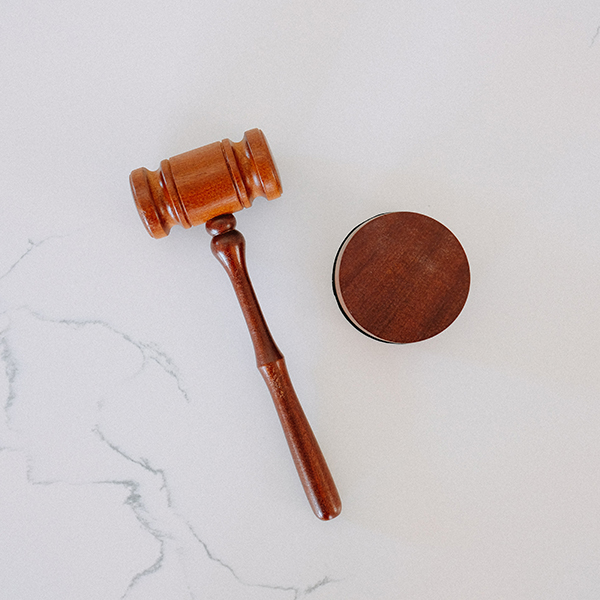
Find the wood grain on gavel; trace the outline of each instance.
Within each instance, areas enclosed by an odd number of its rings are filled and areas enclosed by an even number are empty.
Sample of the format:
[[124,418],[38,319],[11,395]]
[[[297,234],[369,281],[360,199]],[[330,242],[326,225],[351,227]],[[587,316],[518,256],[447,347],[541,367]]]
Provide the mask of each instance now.
[[207,231],[213,236],[210,248],[229,276],[240,304],[253,343],[258,368],[271,394],[299,476],[312,509],[320,519],[329,520],[341,513],[341,501],[331,474],[292,385],[283,356],[272,338],[251,283],[246,266],[244,236],[235,229],[236,219],[231,213],[251,206],[255,197],[263,196],[270,200],[280,196],[282,190],[278,172],[264,134],[258,128],[246,132],[242,141],[234,143],[227,139],[162,161],[159,169],[153,172],[143,168],[136,169],[130,176],[131,187],[139,214],[150,235],[157,238],[166,236],[175,223],[186,227],[206,223]]

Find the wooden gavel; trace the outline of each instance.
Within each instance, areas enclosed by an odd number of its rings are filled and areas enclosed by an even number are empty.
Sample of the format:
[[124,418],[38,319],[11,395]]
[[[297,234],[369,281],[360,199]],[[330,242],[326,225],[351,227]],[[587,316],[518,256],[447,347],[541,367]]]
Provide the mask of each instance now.
[[179,224],[186,228],[204,223],[210,235],[212,252],[224,267],[232,283],[249,330],[255,352],[257,365],[271,394],[299,476],[312,509],[319,519],[329,520],[341,513],[341,501],[331,474],[292,385],[283,356],[273,339],[261,310],[246,268],[244,236],[235,229],[236,219],[231,213],[250,207],[256,197],[263,196],[270,200],[278,198],[282,192],[279,175],[264,134],[257,128],[246,132],[241,142],[233,143],[227,139],[163,160],[155,172],[141,167],[130,174],[131,187],[138,211],[150,235],[156,238],[166,237],[173,225]]

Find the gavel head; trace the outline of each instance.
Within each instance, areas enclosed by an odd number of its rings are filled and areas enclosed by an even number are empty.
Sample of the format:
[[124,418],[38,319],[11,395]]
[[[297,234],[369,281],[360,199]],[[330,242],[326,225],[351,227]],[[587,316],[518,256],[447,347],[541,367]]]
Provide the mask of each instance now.
[[282,192],[279,175],[264,134],[258,128],[246,131],[241,142],[233,143],[227,139],[163,160],[158,170],[152,171],[142,167],[133,171],[130,176],[131,188],[140,217],[151,236],[155,238],[166,237],[173,225],[179,224],[186,228],[204,223],[217,216],[238,211],[250,207],[256,197],[263,196],[270,200],[278,198]]

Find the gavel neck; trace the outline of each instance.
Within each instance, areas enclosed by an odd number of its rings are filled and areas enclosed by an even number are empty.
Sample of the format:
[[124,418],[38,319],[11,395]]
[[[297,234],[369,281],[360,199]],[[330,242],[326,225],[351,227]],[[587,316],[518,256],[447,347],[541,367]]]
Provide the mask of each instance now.
[[235,217],[229,213],[212,219],[206,223],[206,229],[213,237],[211,241],[211,249],[214,255],[224,267],[230,279],[242,310],[253,343],[258,369],[283,359],[283,355],[277,346],[269,330],[251,282],[247,269],[245,255],[245,240],[243,235],[235,229],[236,221]]

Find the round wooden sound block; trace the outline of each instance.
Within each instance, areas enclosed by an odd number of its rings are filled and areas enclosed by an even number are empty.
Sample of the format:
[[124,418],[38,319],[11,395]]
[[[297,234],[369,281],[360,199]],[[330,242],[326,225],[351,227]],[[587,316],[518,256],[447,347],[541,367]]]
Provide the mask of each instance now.
[[407,343],[421,341],[436,335],[448,327],[458,316],[466,302],[470,285],[470,270],[466,255],[460,243],[450,230],[436,220],[421,214],[410,212],[395,212],[376,216],[356,227],[345,239],[338,252],[334,266],[333,281],[334,291],[340,308],[349,321],[363,333],[378,340],[390,343]]

